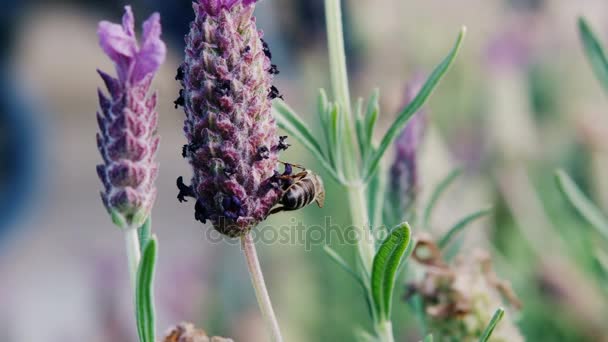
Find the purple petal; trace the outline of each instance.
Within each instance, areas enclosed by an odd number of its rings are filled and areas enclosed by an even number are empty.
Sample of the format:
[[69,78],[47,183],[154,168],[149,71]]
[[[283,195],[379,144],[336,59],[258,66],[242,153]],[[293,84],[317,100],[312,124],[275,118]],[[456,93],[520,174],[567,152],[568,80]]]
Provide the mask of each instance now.
[[134,26],[134,17],[131,6],[124,6],[125,12],[122,19],[122,24],[124,31],[128,36],[135,37]]
[[156,72],[165,59],[166,53],[166,46],[160,38],[162,31],[160,21],[160,16],[158,13],[154,13],[143,25],[143,44],[141,50],[138,52],[135,65],[132,76],[132,81],[136,83],[142,80],[149,74]]
[[120,63],[124,61],[124,57],[133,57],[137,50],[137,45],[134,37],[127,34],[121,25],[115,24],[105,21],[101,21],[99,24],[97,34],[98,32],[99,41],[100,45],[106,54],[116,63]]

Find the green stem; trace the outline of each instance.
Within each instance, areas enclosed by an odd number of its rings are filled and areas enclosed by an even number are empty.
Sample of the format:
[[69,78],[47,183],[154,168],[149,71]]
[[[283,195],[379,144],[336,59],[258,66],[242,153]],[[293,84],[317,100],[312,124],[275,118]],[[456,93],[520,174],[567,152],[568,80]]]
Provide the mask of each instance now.
[[359,184],[359,185],[347,187],[347,191],[349,198],[350,209],[354,228],[356,229],[359,240],[357,242],[358,252],[364,267],[365,272],[369,275],[371,274],[372,266],[375,253],[375,242],[373,236],[368,228],[369,224],[370,224],[365,194],[365,188],[363,184]]
[[344,42],[342,15],[340,0],[325,0],[326,21],[328,38],[328,45],[332,91],[336,102],[344,109],[344,113],[343,117],[345,130],[344,143],[344,154],[343,158],[346,178],[352,181],[358,179],[359,175],[359,171],[357,153],[357,145],[349,87]]
[[241,237],[241,243],[247,263],[247,264],[258,303],[262,314],[272,338],[272,342],[281,342],[283,341],[277,319],[272,306],[269,295],[267,290],[262,272],[253,240],[250,234]]
[[137,276],[138,267],[141,256],[139,241],[138,232],[137,228],[133,227],[129,227],[124,232],[125,235],[126,251],[129,271],[133,295],[135,295]]
[[379,322],[376,325],[376,330],[377,334],[381,341],[386,342],[394,342],[393,332],[392,328],[392,324],[390,320],[387,320]]

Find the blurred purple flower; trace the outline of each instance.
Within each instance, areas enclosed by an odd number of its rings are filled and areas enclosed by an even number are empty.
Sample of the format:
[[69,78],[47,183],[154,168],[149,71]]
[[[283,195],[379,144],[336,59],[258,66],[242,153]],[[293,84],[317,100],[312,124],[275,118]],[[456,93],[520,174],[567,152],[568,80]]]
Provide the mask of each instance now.
[[126,6],[122,26],[104,21],[99,23],[98,34],[101,47],[114,63],[118,75],[117,79],[99,70],[98,71],[106,86],[109,93],[109,97],[99,91],[100,110],[97,115],[100,131],[97,135],[97,144],[103,158],[104,163],[97,166],[97,172],[104,185],[104,190],[101,194],[103,202],[116,224],[123,228],[142,225],[149,215],[157,193],[154,184],[157,174],[157,165],[154,159],[159,142],[156,132],[157,128],[156,93],[150,93],[151,81],[165,58],[166,48],[160,37],[161,32],[160,17],[156,12],[143,25],[143,44],[139,47],[134,32],[134,19],[130,6]]
[[[396,154],[390,172],[390,183],[393,194],[393,204],[397,206],[400,212],[406,211],[414,204],[416,196],[418,192],[418,151],[425,134],[427,126],[427,110],[422,108],[412,116],[407,125],[395,142]],[[409,105],[421,89],[425,79],[422,75],[418,75],[406,86],[405,99],[405,106]]]
[[186,115],[184,130],[189,144],[183,148],[183,156],[189,161],[194,173],[191,186],[184,185],[182,178],[178,179],[179,194],[178,199],[185,202],[185,197],[196,197],[195,218],[204,223],[209,219],[220,233],[233,237],[244,235],[254,226],[266,218],[270,210],[279,200],[280,191],[276,171],[279,151],[286,148],[285,137],[277,136],[277,126],[271,114],[271,102],[273,98],[280,96],[277,89],[272,86],[273,74],[277,73],[276,66],[271,64],[271,54],[255,24],[253,1],[215,0],[201,0],[193,5],[196,17],[186,38],[185,61],[179,69],[177,77],[183,87],[176,105],[183,105]]

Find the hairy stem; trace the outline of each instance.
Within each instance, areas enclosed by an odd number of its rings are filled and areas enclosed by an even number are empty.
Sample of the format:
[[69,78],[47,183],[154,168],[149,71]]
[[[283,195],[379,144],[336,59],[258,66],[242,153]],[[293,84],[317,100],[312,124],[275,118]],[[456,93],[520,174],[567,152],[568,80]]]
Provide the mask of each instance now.
[[366,273],[371,275],[372,266],[375,253],[375,242],[373,236],[368,228],[370,224],[368,210],[366,203],[365,188],[363,184],[360,184],[355,186],[347,187],[347,192],[349,197],[349,201],[352,220],[353,225],[357,232],[358,240],[357,242],[358,252]]
[[357,152],[357,146],[349,88],[344,42],[342,15],[340,0],[325,0],[326,21],[328,38],[328,45],[330,64],[330,69],[332,92],[336,102],[344,109],[344,113],[343,117],[345,130],[344,141],[344,162],[346,178],[352,181],[358,179],[359,175]]
[[[132,289],[134,292],[136,288],[137,274],[139,262],[140,262],[141,254],[139,242],[138,232],[137,228],[131,227],[124,231],[125,236],[126,250],[129,271]],[[132,293],[135,295],[135,292]]]
[[262,314],[272,338],[272,342],[281,342],[283,341],[277,319],[273,309],[265,283],[254,243],[250,234],[248,234],[241,237],[241,243],[255,292],[258,303]]

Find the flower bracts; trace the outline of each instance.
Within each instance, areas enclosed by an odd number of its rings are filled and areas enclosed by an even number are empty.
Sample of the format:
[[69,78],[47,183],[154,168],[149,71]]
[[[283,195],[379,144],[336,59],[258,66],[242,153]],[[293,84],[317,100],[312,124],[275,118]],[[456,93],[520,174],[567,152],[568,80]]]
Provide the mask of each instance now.
[[101,47],[116,65],[117,79],[101,71],[98,71],[106,86],[109,96],[99,90],[100,110],[97,115],[100,132],[97,135],[97,143],[104,162],[97,166],[97,172],[104,186],[101,196],[104,204],[116,224],[122,228],[140,226],[149,216],[156,194],[154,183],[157,175],[157,165],[154,159],[159,142],[156,132],[157,126],[156,93],[150,93],[150,85],[155,73],[164,61],[166,53],[166,46],[160,38],[161,32],[160,17],[155,12],[143,25],[143,43],[139,46],[134,33],[134,19],[131,8],[126,6],[122,26],[104,21],[99,23],[98,34]]
[[219,232],[232,237],[241,236],[264,219],[279,199],[280,193],[277,174],[278,152],[287,148],[285,137],[277,136],[277,126],[271,114],[271,100],[280,95],[272,84],[273,75],[279,71],[271,63],[271,55],[267,45],[262,39],[252,15],[255,1],[247,0],[201,0],[193,5],[196,17],[186,38],[185,60],[178,72],[177,78],[184,87],[175,105],[183,105],[186,115],[184,130],[188,143],[183,150],[183,155],[193,168],[192,186],[186,186],[180,176],[178,183],[180,201],[185,201],[185,197],[196,198],[195,218],[204,223],[209,220]]

